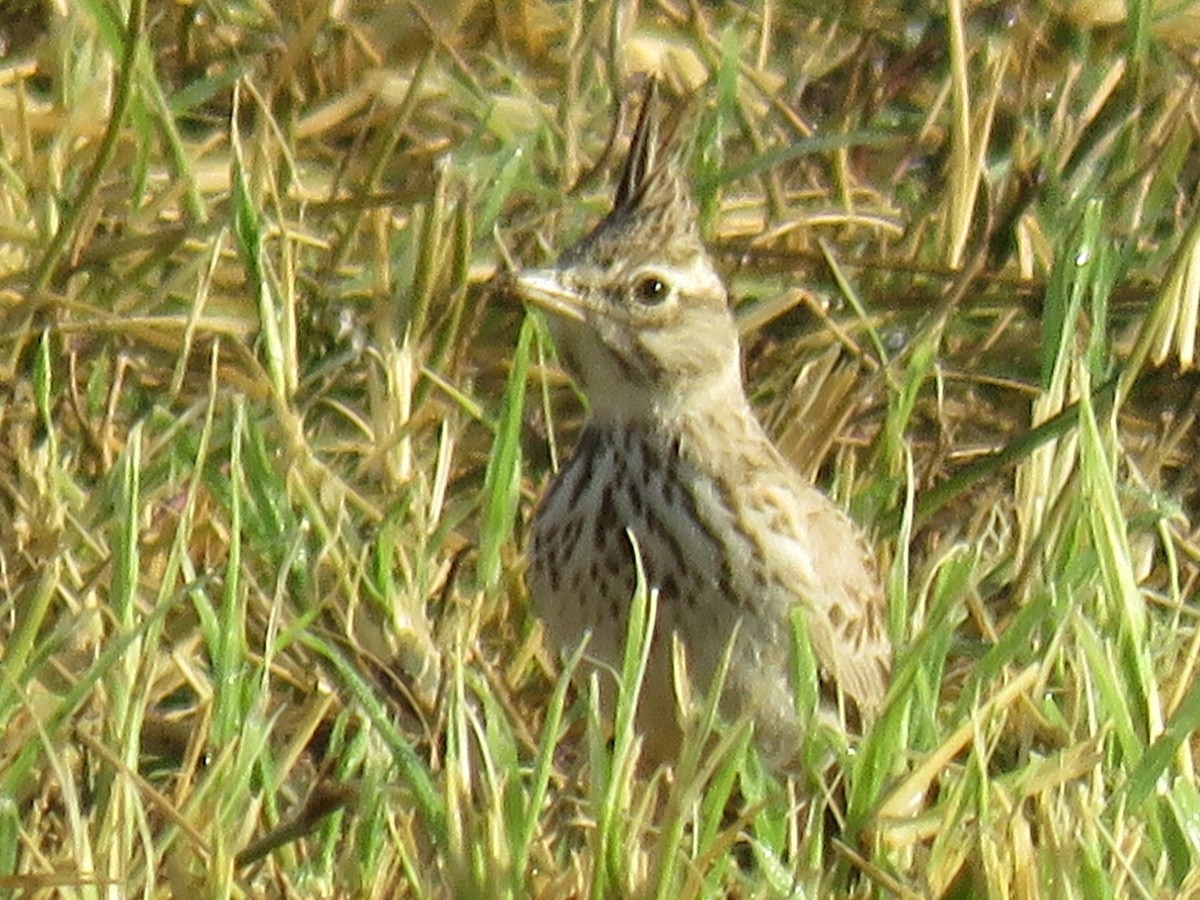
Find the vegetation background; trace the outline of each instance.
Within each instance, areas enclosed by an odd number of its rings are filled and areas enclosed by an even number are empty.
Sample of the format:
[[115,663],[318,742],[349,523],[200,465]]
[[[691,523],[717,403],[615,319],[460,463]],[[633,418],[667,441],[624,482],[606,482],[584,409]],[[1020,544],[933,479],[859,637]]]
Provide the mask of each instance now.
[[[3,0],[0,24],[0,888],[25,897],[512,897],[642,896],[1171,897],[1200,895],[1200,796],[1197,792],[1197,379],[1194,370],[1200,292],[1197,14],[1190,3],[857,3],[485,2]],[[652,70],[698,106],[694,175],[707,237],[732,286],[755,404],[795,466],[833,491],[874,535],[888,571],[897,666],[886,712],[825,794],[765,776],[740,728],[701,755],[702,728],[674,773],[639,771],[627,729],[612,739],[542,644],[522,585],[520,548],[531,507],[582,418],[541,327],[504,294],[501,276],[514,265],[545,263],[603,214],[641,75]]]

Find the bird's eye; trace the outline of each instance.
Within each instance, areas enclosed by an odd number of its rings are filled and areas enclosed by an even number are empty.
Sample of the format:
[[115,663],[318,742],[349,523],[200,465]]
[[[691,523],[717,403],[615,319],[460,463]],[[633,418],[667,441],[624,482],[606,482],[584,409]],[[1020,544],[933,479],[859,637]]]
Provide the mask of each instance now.
[[646,306],[655,306],[664,302],[670,294],[670,287],[664,279],[656,275],[645,275],[637,282],[634,289],[634,295],[638,302]]

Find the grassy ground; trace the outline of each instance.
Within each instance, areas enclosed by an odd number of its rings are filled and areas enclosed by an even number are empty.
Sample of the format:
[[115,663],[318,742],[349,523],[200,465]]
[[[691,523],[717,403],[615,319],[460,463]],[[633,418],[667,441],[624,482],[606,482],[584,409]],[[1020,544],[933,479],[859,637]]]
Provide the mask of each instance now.
[[[1168,897],[1200,894],[1195,726],[1200,722],[1195,374],[1200,262],[1196,63],[1184,22],[1135,3],[1129,23],[1102,23],[1092,7],[853,4],[841,19],[818,19],[819,5],[644,4],[638,13],[604,2],[415,5],[11,1],[0,5],[0,889],[24,896],[739,896]],[[507,265],[544,263],[602,214],[618,148],[610,146],[618,100],[648,67],[702,99],[694,173],[708,238],[733,286],[755,402],[794,464],[833,490],[874,534],[889,575],[897,669],[886,710],[865,743],[843,760],[838,796],[818,796],[766,776],[737,728],[704,755],[698,734],[673,774],[638,772],[628,730],[609,742],[588,700],[542,646],[521,581],[523,532],[534,501],[582,418],[542,329],[495,286]]]

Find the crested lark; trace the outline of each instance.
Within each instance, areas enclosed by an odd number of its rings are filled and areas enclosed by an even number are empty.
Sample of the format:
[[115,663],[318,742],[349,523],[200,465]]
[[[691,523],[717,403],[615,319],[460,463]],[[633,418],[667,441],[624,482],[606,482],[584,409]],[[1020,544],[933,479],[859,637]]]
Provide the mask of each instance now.
[[574,455],[557,473],[533,521],[528,580],[534,605],[553,643],[568,652],[591,632],[587,655],[596,664],[619,670],[636,573],[630,533],[637,539],[648,584],[659,591],[658,618],[637,719],[651,756],[673,757],[679,738],[669,635],[681,639],[693,687],[706,692],[736,627],[737,634],[721,704],[725,716],[752,718],[761,750],[779,768],[795,760],[808,723],[796,707],[793,611],[799,609],[819,669],[821,705],[828,711],[843,702],[859,716],[870,716],[883,698],[891,660],[884,596],[873,559],[855,525],[828,498],[794,472],[771,443],[749,406],[742,384],[737,333],[724,286],[700,239],[695,209],[681,169],[678,115],[661,128],[655,86],[651,81],[617,189],[614,207],[590,234],[566,251],[553,268],[521,272],[514,283],[519,298],[546,313],[560,358],[587,398],[590,414]]

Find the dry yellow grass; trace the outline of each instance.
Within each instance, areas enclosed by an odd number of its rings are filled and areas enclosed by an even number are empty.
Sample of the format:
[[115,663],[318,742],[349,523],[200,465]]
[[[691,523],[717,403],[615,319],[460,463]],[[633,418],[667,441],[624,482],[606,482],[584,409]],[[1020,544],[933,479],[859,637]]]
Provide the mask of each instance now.
[[[406,4],[20,2],[0,6],[0,883],[21,896],[1072,896],[1186,896],[1199,891],[1194,727],[1199,724],[1195,402],[1197,117],[1194,50],[1150,14],[1093,30],[1048,8],[858,5],[834,19],[807,5]],[[734,286],[755,402],[797,464],[846,500],[888,558],[897,670],[886,713],[828,796],[765,776],[741,730],[723,730],[716,754],[688,753],[672,777],[637,772],[627,733],[610,745],[587,700],[543,649],[521,582],[523,528],[534,499],[581,417],[541,331],[497,286],[509,260],[541,263],[603,212],[624,92],[645,68],[702,97],[695,181],[709,240]]]

